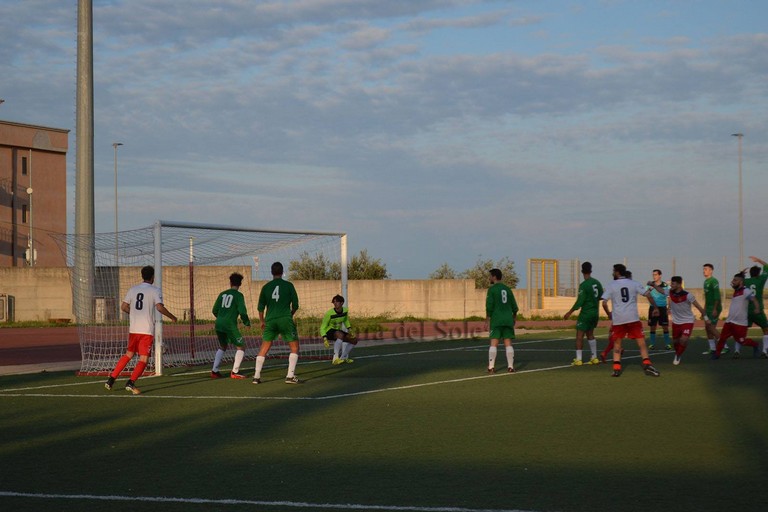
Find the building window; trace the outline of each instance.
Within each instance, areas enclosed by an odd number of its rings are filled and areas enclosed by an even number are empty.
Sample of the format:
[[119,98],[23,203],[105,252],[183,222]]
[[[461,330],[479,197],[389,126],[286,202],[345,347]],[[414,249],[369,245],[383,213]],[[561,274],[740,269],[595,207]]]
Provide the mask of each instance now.
[[22,206],[22,223],[27,223],[27,219],[28,205],[24,204]]
[[22,157],[21,168],[22,166],[22,175],[26,175],[28,174],[27,165],[27,157]]

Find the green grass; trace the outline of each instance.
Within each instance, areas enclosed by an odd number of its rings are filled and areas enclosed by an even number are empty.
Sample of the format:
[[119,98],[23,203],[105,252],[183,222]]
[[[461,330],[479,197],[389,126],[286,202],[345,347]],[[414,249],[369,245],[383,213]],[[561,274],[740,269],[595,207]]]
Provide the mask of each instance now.
[[[700,353],[707,343],[697,338],[678,367],[672,366],[669,352],[653,356],[661,378],[644,377],[635,351],[628,350],[624,376],[615,380],[606,365],[571,368],[572,332],[523,335],[516,341],[516,374],[485,375],[486,343],[481,340],[426,342],[355,349],[353,365],[333,366],[328,362],[300,364],[297,374],[307,381],[299,386],[284,385],[285,361],[270,361],[259,387],[245,381],[208,379],[208,368],[173,370],[162,376],[139,380],[143,395],[135,398],[120,388],[108,393],[102,379],[54,373],[0,377],[0,507],[6,510],[192,511],[237,509],[290,511],[337,510],[338,506],[319,504],[348,504],[347,510],[380,510],[384,507],[441,511],[453,506],[469,509],[553,511],[720,510],[763,511],[761,490],[768,471],[768,361],[751,359],[711,361]],[[118,500],[113,496],[214,500],[177,502]],[[91,498],[19,497],[2,495],[7,492],[53,495],[87,495]],[[496,367],[506,366],[502,349]]]

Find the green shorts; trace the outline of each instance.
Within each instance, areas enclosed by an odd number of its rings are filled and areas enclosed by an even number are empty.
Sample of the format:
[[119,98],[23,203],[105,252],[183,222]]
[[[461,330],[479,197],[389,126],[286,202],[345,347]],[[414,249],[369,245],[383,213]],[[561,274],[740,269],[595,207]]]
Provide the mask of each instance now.
[[283,341],[288,342],[298,341],[298,335],[296,327],[292,317],[286,316],[266,321],[265,328],[263,334],[263,340],[270,342],[275,341],[280,336],[282,336]]
[[491,339],[498,339],[502,340],[507,339],[514,339],[515,335],[514,326],[498,326],[490,330],[489,337]]
[[710,320],[712,325],[715,326],[717,323],[719,319],[720,313],[721,315],[721,310],[715,311],[713,311],[710,309],[705,308],[705,311],[706,315]]
[[765,329],[768,325],[768,320],[764,312],[757,313],[749,313],[748,318],[749,326],[756,325],[763,329]]
[[587,332],[592,330],[597,327],[599,319],[597,312],[587,312],[581,311],[577,319],[576,328],[578,331]]
[[241,347],[244,345],[244,341],[240,331],[236,328],[233,329],[225,330],[226,331],[216,330],[216,334],[219,342],[224,349],[227,345],[231,344],[237,347]]

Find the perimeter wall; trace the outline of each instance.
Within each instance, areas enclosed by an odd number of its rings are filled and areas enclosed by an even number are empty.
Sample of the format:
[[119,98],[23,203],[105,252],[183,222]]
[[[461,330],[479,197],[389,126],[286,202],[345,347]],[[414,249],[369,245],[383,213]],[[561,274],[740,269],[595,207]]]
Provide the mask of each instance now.
[[[475,289],[473,280],[354,280],[349,282],[347,299],[354,316],[387,316],[392,318],[413,317],[419,319],[450,320],[485,316],[485,304],[486,290]],[[7,296],[12,296],[14,308],[12,319],[16,321],[48,321],[58,319],[76,321],[72,312],[72,288],[68,268],[0,268],[0,305],[7,303]],[[226,288],[226,276],[235,271],[248,275],[250,269],[241,267],[198,267],[195,271],[195,306],[197,318],[211,319],[210,309],[219,292]],[[320,281],[294,281],[300,300],[302,312],[323,312],[331,307],[330,298],[339,291],[338,282]],[[165,267],[162,276],[165,306],[184,320],[189,311],[189,293],[173,293],[174,284],[188,282],[188,271],[186,267]],[[522,316],[561,317],[574,303],[574,297],[545,297],[543,309],[528,309],[526,289],[515,289],[514,293]],[[130,287],[140,282],[138,268],[120,268],[120,283],[118,296],[111,300],[119,301]],[[252,316],[256,315],[256,300],[263,281],[245,282],[241,290],[249,301],[247,305]],[[638,307],[642,317],[647,317],[648,305],[646,301],[640,299]],[[702,289],[688,288],[698,299],[703,300]],[[0,321],[7,321],[5,315],[0,315]]]

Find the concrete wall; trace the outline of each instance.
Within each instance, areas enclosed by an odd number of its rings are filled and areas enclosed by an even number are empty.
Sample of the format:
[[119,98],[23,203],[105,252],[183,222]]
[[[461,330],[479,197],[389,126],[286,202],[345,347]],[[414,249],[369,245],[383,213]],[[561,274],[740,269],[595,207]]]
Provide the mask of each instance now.
[[[377,316],[426,318],[440,320],[484,317],[486,291],[475,289],[473,280],[364,280],[349,282],[348,301],[354,316]],[[0,268],[0,293],[15,296],[15,321],[40,321],[64,318],[75,320],[72,310],[72,290],[68,268]],[[229,287],[228,276],[236,271],[246,276],[250,275],[250,267],[195,267],[194,299],[196,314],[199,319],[213,319],[211,309],[218,294]],[[188,319],[190,306],[189,285],[189,269],[185,267],[166,267],[163,272],[162,285],[166,307],[182,319]],[[338,282],[326,281],[295,281],[300,301],[300,315],[318,316],[331,307],[330,298],[341,291]],[[574,304],[574,297],[546,297],[542,310],[527,310],[527,290],[517,289],[514,293],[522,314],[549,317],[561,316]],[[126,267],[120,269],[120,283],[112,307],[116,307],[129,288],[141,281],[140,268]],[[246,281],[241,288],[252,316],[257,317],[256,304],[263,281]],[[642,299],[637,303],[641,317],[647,317],[648,302]],[[703,300],[702,289],[689,289],[698,299]],[[725,311],[729,303],[726,299]]]

